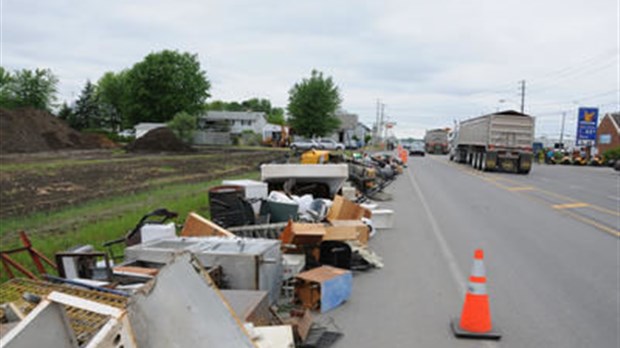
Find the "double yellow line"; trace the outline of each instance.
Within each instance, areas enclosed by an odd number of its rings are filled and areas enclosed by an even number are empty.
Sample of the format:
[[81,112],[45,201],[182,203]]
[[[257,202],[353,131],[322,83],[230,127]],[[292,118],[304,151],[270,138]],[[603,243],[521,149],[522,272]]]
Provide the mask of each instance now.
[[[600,223],[590,218],[578,214],[573,211],[574,209],[587,208],[616,217],[620,217],[620,212],[607,209],[594,204],[580,201],[570,197],[546,190],[530,185],[525,186],[520,182],[503,177],[493,176],[477,171],[473,168],[451,162],[447,162],[436,159],[429,156],[433,160],[453,167],[464,173],[478,177],[496,186],[509,192],[514,192],[548,206],[561,213],[571,217],[579,221],[590,225],[615,237],[620,237],[620,231]],[[567,202],[557,204],[551,204],[539,198],[526,194],[529,192],[538,192]],[[507,183],[511,185],[503,184]]]

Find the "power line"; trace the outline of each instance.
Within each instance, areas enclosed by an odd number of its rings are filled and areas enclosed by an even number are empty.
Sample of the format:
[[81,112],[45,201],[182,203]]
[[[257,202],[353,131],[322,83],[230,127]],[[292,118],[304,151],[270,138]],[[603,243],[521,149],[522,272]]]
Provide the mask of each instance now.
[[616,49],[611,49],[581,61],[580,62],[543,75],[536,79],[532,78],[529,79],[538,80],[544,80],[550,77],[553,79],[557,78],[558,76],[569,75],[575,72],[573,71],[582,69],[584,65],[590,64],[597,61],[602,59],[605,60],[612,56],[614,57],[618,55]]
[[588,74],[592,75],[599,72],[607,69],[612,66],[617,66],[618,62],[616,57],[614,57],[614,60],[608,62],[602,65],[596,65],[585,67],[581,70],[575,71],[569,74],[563,75],[551,80],[544,82],[540,83],[536,83],[537,80],[533,80],[532,84],[535,91],[539,93],[551,89],[548,87],[553,87],[560,83]]
[[530,104],[530,107],[533,106],[558,105],[565,104],[565,103],[582,101],[586,100],[593,99],[615,93],[620,93],[620,90],[614,89],[615,90],[611,90],[604,92],[598,93],[593,95],[589,95],[584,97],[572,98],[569,100],[558,101],[542,103],[536,103]]

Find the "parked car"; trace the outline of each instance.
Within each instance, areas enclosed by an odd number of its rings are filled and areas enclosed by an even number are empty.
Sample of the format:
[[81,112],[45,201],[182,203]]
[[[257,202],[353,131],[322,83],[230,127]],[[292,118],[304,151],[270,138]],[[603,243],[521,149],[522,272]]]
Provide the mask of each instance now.
[[290,144],[290,149],[294,151],[304,151],[314,149],[318,149],[322,148],[320,144],[315,140],[311,139],[300,139],[295,141]]
[[411,143],[409,149],[409,155],[413,156],[417,155],[421,156],[425,156],[425,146],[424,142],[418,141]]
[[321,149],[330,150],[343,150],[345,149],[345,145],[343,143],[337,142],[332,139],[322,139],[318,141],[318,143]]

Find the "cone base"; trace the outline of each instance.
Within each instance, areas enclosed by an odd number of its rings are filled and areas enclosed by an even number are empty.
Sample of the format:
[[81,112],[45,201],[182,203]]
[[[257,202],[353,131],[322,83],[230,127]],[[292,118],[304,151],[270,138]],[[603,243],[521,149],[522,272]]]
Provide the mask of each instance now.
[[495,340],[499,340],[502,334],[500,330],[494,327],[490,331],[482,333],[466,331],[460,328],[460,318],[456,318],[451,321],[451,327],[453,332],[456,337],[465,338],[491,339]]

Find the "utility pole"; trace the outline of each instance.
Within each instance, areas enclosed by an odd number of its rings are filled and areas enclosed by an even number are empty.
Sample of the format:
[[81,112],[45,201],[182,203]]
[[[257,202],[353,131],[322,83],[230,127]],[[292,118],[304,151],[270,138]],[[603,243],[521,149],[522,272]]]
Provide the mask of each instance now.
[[559,142],[561,147],[564,148],[563,142],[563,138],[564,132],[565,122],[566,112],[563,112],[562,114],[562,118],[561,129],[560,138]]
[[523,80],[519,82],[521,82],[521,113],[524,113],[524,109],[525,95],[525,87],[526,81],[524,80]]
[[385,104],[381,103],[380,124],[380,134],[379,132],[382,142],[384,139],[384,118]]
[[379,127],[380,111],[380,99],[377,99],[376,112],[376,113],[375,127],[372,141],[375,146],[378,142]]

